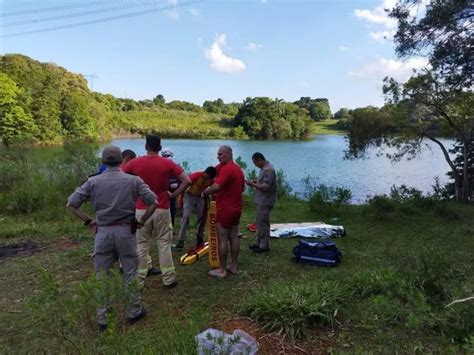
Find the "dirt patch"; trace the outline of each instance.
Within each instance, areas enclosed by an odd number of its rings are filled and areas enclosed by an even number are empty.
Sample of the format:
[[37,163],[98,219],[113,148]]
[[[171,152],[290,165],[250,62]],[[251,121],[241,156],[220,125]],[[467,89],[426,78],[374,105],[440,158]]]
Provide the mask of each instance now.
[[39,251],[39,249],[34,243],[28,242],[24,242],[26,243],[20,243],[2,246],[0,246],[0,260],[8,257],[15,256],[26,256],[31,255]]
[[325,354],[330,352],[335,343],[335,334],[332,330],[327,332],[321,331],[315,331],[314,336],[316,342],[312,344],[302,342],[294,343],[284,339],[280,334],[274,333],[267,333],[261,330],[258,326],[252,319],[244,317],[239,317],[228,320],[218,321],[214,322],[212,326],[216,329],[232,334],[234,330],[239,329],[243,330],[257,340],[259,345],[259,353],[264,354]]
[[80,243],[76,241],[75,241],[69,236],[64,236],[63,238],[56,243],[56,249],[62,251],[72,249],[78,247]]

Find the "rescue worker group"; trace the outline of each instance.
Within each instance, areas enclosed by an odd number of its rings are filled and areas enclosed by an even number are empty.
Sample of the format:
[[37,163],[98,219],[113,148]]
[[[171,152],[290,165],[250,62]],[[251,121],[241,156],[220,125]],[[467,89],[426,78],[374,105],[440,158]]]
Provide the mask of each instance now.
[[[231,274],[238,274],[238,259],[240,248],[239,224],[243,205],[242,196],[246,185],[255,189],[256,219],[256,238],[250,249],[256,253],[270,252],[270,213],[276,199],[276,176],[274,168],[261,152],[252,154],[252,161],[260,170],[256,180],[246,180],[240,167],[234,162],[232,148],[227,145],[220,146],[217,151],[218,164],[187,175],[180,166],[173,161],[173,152],[169,149],[162,149],[160,136],[148,135],[145,142],[146,155],[139,157],[131,150],[122,151],[116,145],[103,148],[99,172],[91,176],[69,196],[66,207],[89,228],[95,236],[93,259],[95,271],[98,278],[107,276],[115,262],[119,261],[126,287],[135,282],[139,285],[136,291],[130,293],[127,311],[127,322],[132,325],[147,315],[139,295],[147,277],[161,274],[164,288],[173,288],[177,286],[176,272],[171,249],[183,250],[186,240],[186,233],[191,215],[195,213],[198,221],[205,217],[209,200],[214,200],[216,205],[216,223],[218,246],[219,266],[209,271],[209,276],[221,279]],[[176,244],[172,245],[177,198],[182,199],[183,213]],[[100,332],[107,329],[107,305],[102,305],[97,311],[97,321]],[[149,251],[151,241],[157,244],[159,268],[154,267]],[[95,216],[89,216],[80,206],[89,200]],[[204,228],[198,228],[197,247],[204,244]],[[226,263],[230,253],[230,263]]]

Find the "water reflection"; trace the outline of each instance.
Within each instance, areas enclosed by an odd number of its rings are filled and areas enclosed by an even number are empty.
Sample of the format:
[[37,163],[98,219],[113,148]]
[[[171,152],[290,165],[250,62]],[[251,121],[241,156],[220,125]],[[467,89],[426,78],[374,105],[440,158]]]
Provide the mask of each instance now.
[[[309,141],[240,141],[216,140],[163,139],[162,146],[171,148],[174,152],[174,161],[179,162],[187,161],[192,171],[203,169],[209,165],[217,164],[216,154],[218,147],[223,144],[229,144],[234,149],[234,157],[240,156],[247,164],[249,169],[253,168],[250,156],[257,151],[262,152],[268,160],[272,162],[276,169],[283,169],[289,182],[295,191],[299,193],[303,192],[302,178],[309,175],[324,185],[344,187],[350,189],[353,194],[352,203],[364,202],[368,195],[388,193],[391,186],[404,184],[421,190],[425,192],[430,192],[436,176],[440,177],[441,183],[445,183],[448,179],[445,175],[449,168],[439,148],[430,144],[423,151],[419,158],[408,161],[406,159],[393,165],[386,157],[377,157],[374,151],[367,153],[367,159],[355,160],[344,160],[344,154],[347,144],[342,136],[320,135]],[[132,149],[139,155],[145,154],[144,139],[118,139],[111,142],[123,149]]]

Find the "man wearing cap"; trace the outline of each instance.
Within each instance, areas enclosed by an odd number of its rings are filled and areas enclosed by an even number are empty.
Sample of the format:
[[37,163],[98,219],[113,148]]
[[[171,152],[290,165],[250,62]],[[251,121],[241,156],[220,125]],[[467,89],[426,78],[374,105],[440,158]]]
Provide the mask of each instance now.
[[[127,164],[128,162],[129,161],[136,158],[136,154],[133,150],[127,149],[122,151],[122,161],[121,165],[123,166]],[[102,163],[101,163],[99,167],[99,171],[97,172],[101,173],[106,170],[106,165]]]
[[[151,266],[148,262],[147,257],[149,253],[149,244],[151,239],[155,239],[158,247],[159,260],[163,283],[165,287],[170,288],[176,285],[176,274],[171,252],[172,230],[169,199],[177,196],[186,189],[190,182],[189,178],[183,170],[171,160],[164,158],[159,155],[161,148],[161,141],[159,137],[155,135],[150,135],[146,137],[145,148],[148,154],[132,160],[121,169],[126,172],[135,174],[139,176],[149,185],[151,190],[158,196],[158,205],[156,210],[151,217],[137,233],[137,243],[139,258],[139,264],[138,273],[142,284],[146,277],[148,270]],[[169,182],[171,176],[177,177],[181,183],[177,189],[172,193],[168,192]],[[141,199],[137,199],[136,210],[136,215],[138,220],[145,212],[145,205]]]
[[[175,198],[170,198],[170,209],[171,221],[174,229],[175,222],[176,210],[177,207],[176,204],[177,197],[173,197]],[[177,177],[173,176],[170,178],[169,185],[169,191],[172,193],[177,189],[180,183],[179,179]],[[173,151],[169,148],[163,148],[161,151],[161,156],[164,158],[172,160],[173,159],[174,155]]]
[[265,158],[262,153],[257,152],[252,155],[252,160],[255,166],[261,169],[260,170],[257,180],[246,180],[246,184],[251,187],[255,188],[256,218],[256,239],[254,244],[249,247],[256,253],[266,252],[270,250],[270,214],[276,199],[276,176],[274,168]]
[[[67,206],[73,214],[83,221],[85,226],[89,227],[95,235],[94,256],[94,264],[97,277],[109,274],[110,269],[118,256],[121,263],[125,282],[127,286],[137,279],[138,256],[135,229],[141,228],[156,209],[156,196],[140,177],[127,174],[121,171],[122,154],[119,148],[114,146],[105,147],[102,154],[102,163],[106,165],[106,170],[101,174],[90,176],[83,185],[79,187],[69,196]],[[141,304],[139,294],[133,293],[130,297],[127,310],[129,323],[132,324],[147,315],[145,309]],[[107,328],[107,321],[106,316],[107,304],[97,310],[99,329],[103,331]],[[138,222],[135,221],[135,202],[137,198],[141,199],[147,207]],[[81,208],[82,202],[91,201],[95,216],[94,222]]]
[[[217,174],[213,184],[203,191],[203,198],[211,194],[216,194],[216,201],[217,213],[216,217],[217,225],[220,265],[219,269],[210,270],[209,275],[214,277],[221,278],[226,277],[228,271],[233,274],[237,273],[239,249],[240,249],[240,241],[238,235],[238,228],[243,204],[242,197],[245,185],[245,180],[244,175],[241,169],[233,160],[233,154],[230,146],[224,145],[218,149],[217,157],[220,163],[216,167]],[[226,269],[226,263],[230,245],[231,263],[229,269]]]

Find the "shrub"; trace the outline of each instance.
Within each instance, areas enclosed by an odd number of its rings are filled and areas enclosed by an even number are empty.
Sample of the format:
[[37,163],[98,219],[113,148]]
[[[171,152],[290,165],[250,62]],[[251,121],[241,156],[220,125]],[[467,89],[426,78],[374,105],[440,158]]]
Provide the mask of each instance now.
[[375,196],[371,198],[367,201],[367,207],[366,205],[365,213],[370,215],[374,218],[379,219],[385,219],[396,210],[396,204],[390,199],[384,195],[379,196]]
[[397,203],[406,203],[423,198],[423,196],[421,191],[415,188],[411,187],[411,188],[404,185],[397,186],[393,185],[391,188],[390,195],[389,195],[392,200]]
[[283,169],[280,169],[276,171],[276,176],[277,194],[277,198],[280,199],[285,197],[289,197],[291,195],[292,189],[287,179]]
[[302,181],[305,191],[303,196],[309,200],[309,206],[311,211],[318,213],[332,214],[337,212],[343,206],[347,205],[352,197],[352,192],[348,189],[337,187],[329,187],[323,184],[317,184],[314,178],[307,175]]
[[341,284],[325,282],[326,283],[311,284],[292,286],[282,285],[278,285],[265,290],[261,291],[244,303],[242,307],[243,313],[251,317],[261,324],[264,330],[272,332],[277,332],[283,336],[292,339],[300,339],[305,337],[308,329],[315,326],[333,326],[338,309],[346,295],[346,289]]
[[[19,150],[0,163],[0,194],[1,198],[0,213],[6,213],[14,215],[37,212],[41,212],[46,218],[57,218],[59,210],[63,212],[67,197],[78,186],[84,182],[87,176],[97,171],[98,165],[97,151],[99,146],[91,145],[68,145],[54,153],[53,157],[47,157],[41,156],[41,151],[26,154]],[[10,184],[8,189],[1,188],[4,183]],[[14,180],[12,171],[20,178]]]

